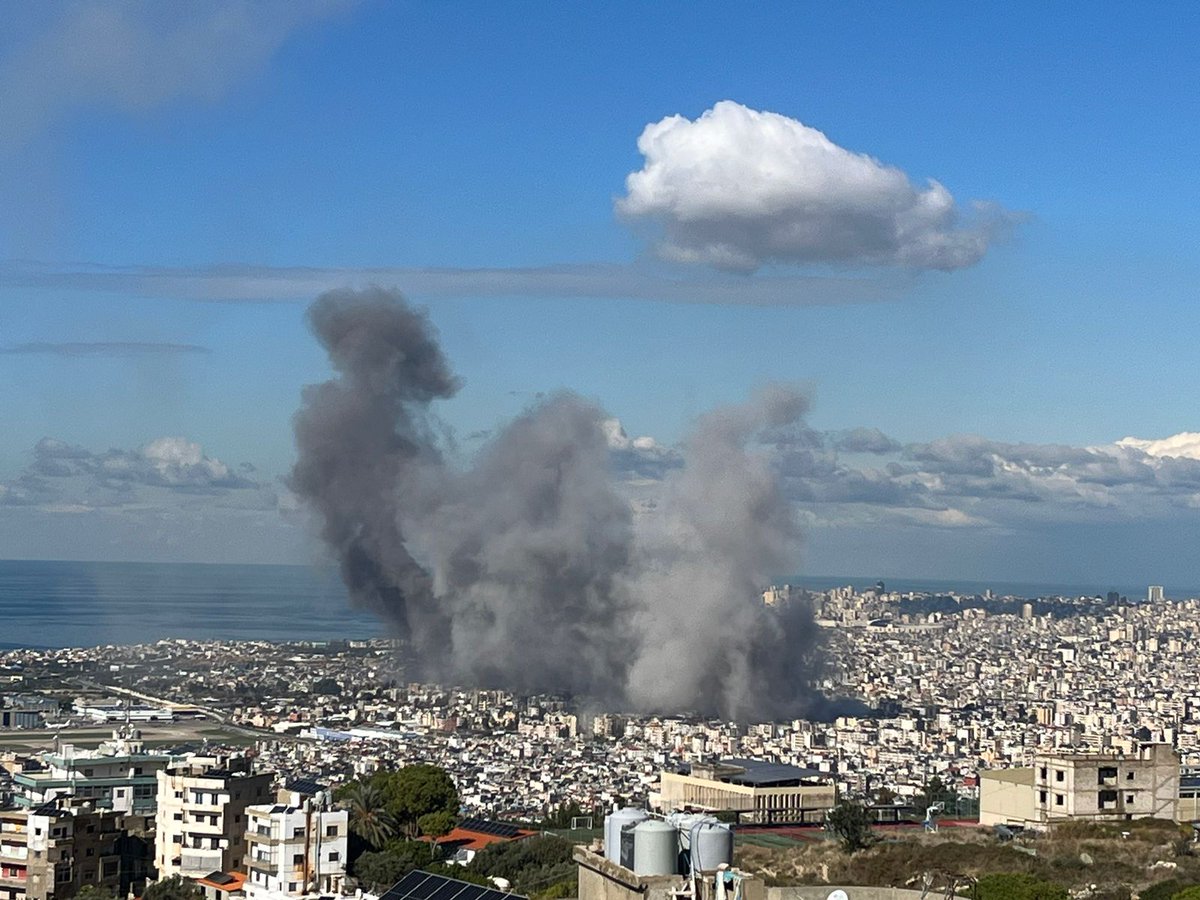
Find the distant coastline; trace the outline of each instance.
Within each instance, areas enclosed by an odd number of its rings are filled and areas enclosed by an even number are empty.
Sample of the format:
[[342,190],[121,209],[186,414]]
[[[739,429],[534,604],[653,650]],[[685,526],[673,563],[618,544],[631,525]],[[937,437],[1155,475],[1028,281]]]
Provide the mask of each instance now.
[[[146,643],[163,639],[300,641],[387,636],[385,626],[369,613],[353,608],[334,567],[261,564],[79,562],[43,560],[0,560],[0,650]],[[991,590],[994,596],[1047,597],[1103,596],[1113,589],[1133,600],[1145,599],[1147,586],[1073,585],[862,576],[797,574],[776,580],[816,591],[850,584],[862,590],[882,580],[889,591],[976,594]],[[1200,597],[1200,592],[1165,586],[1168,598]]]

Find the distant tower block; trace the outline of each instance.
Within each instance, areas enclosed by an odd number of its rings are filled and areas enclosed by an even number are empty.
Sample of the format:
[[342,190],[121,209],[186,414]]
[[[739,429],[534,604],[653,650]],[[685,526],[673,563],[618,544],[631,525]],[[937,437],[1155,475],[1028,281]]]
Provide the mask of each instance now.
[[1150,603],[1162,602],[1164,599],[1164,588],[1160,585],[1150,585],[1148,588],[1147,601]]

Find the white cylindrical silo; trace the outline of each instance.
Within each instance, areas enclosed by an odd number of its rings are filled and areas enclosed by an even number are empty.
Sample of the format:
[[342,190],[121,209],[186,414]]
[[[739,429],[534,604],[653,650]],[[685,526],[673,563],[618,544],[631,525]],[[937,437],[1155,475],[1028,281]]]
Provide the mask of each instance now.
[[722,864],[733,865],[733,832],[729,825],[712,820],[696,823],[692,828],[690,834],[690,861],[693,871],[714,871]]
[[611,812],[604,820],[604,855],[606,859],[619,865],[623,864],[621,856],[621,836],[626,827],[635,825],[648,818],[648,812],[631,806]]
[[634,847],[633,871],[639,875],[669,875],[676,874],[678,869],[678,831],[673,825],[657,820],[648,820],[639,824],[633,829]]

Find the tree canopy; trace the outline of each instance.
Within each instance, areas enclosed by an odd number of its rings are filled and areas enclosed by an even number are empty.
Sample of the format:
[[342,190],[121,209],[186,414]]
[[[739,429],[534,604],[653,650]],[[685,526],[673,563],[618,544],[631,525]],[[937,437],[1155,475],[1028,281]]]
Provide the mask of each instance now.
[[827,824],[829,829],[840,841],[845,851],[852,852],[868,847],[872,840],[870,811],[862,804],[851,801],[843,801],[828,813]]
[[142,900],[202,900],[202,894],[197,885],[193,882],[179,875],[174,875],[161,881],[148,884],[142,894]]
[[458,791],[451,777],[444,769],[433,765],[419,764],[404,767],[398,770],[379,770],[367,779],[351,782],[339,789],[336,795],[351,811],[353,828],[354,804],[362,805],[364,792],[369,798],[371,807],[382,811],[391,827],[391,833],[384,835],[382,830],[372,828],[377,838],[369,838],[365,830],[356,830],[375,849],[380,849],[393,832],[402,831],[409,837],[415,837],[418,831],[418,821],[424,816],[436,813],[446,813],[452,816],[457,815],[460,803]]

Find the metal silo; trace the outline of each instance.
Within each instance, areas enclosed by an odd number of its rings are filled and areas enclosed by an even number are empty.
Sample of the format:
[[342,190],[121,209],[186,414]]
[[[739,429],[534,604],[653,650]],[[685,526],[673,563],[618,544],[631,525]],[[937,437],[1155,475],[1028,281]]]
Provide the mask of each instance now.
[[693,824],[690,833],[690,862],[693,871],[714,871],[722,864],[733,865],[733,831],[729,825],[712,820]]
[[647,819],[648,815],[646,811],[631,806],[611,812],[604,820],[604,855],[607,860],[623,866],[621,849],[622,841],[622,832],[629,826],[633,826]]
[[663,821],[647,820],[633,828],[634,848],[633,871],[639,875],[670,875],[678,873],[679,832],[674,826]]

